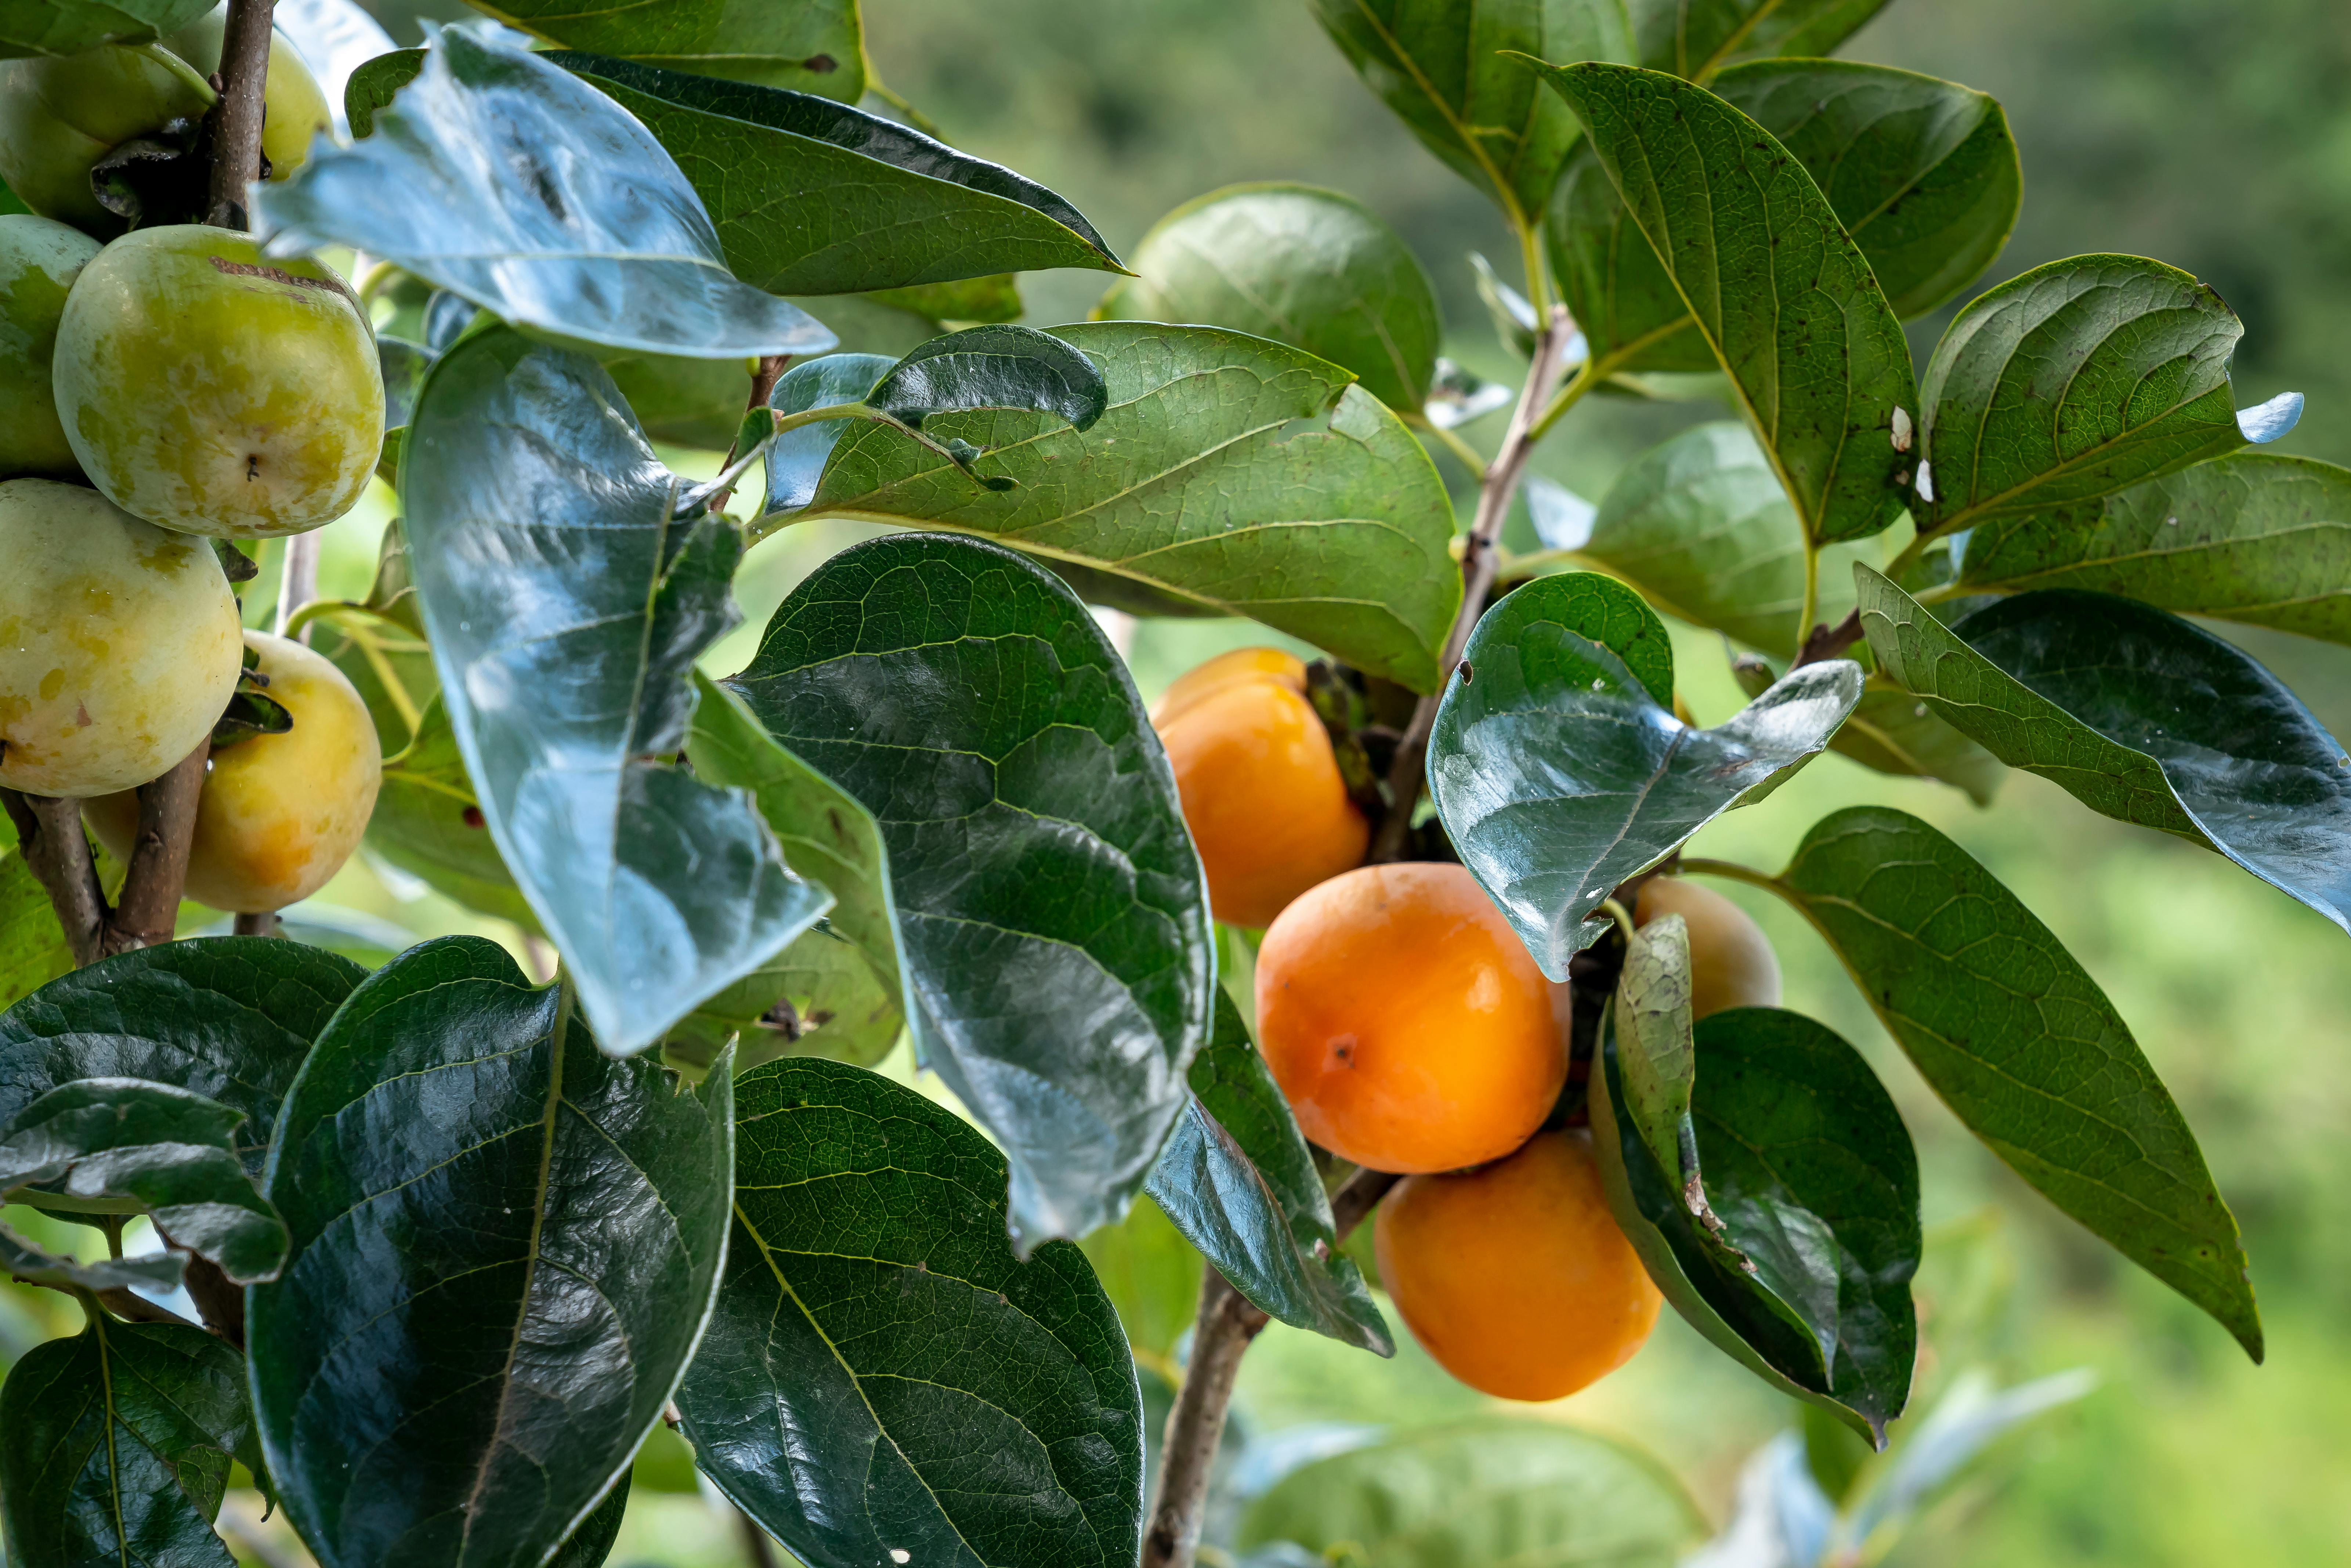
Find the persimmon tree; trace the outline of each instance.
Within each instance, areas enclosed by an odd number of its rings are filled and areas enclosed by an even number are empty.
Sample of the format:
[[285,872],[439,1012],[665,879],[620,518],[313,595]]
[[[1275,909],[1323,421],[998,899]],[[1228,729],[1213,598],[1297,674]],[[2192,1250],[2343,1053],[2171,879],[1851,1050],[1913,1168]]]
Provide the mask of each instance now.
[[[2189,614],[2346,640],[2343,567],[2301,526],[2351,497],[2351,475],[2251,450],[2291,426],[2298,397],[2241,410],[2229,369],[2241,325],[2214,290],[2160,261],[2100,254],[2049,263],[1968,299],[1920,368],[1903,326],[1964,295],[2001,253],[2022,190],[2001,106],[1959,84],[1827,57],[1879,7],[1873,0],[1316,0],[1329,36],[1428,150],[1493,200],[1522,249],[1519,285],[1485,281],[1523,385],[1498,387],[1437,357],[1442,321],[1422,262],[1351,197],[1295,185],[1239,186],[1179,207],[1123,260],[1066,198],[929,134],[870,71],[854,0],[733,11],[509,6],[367,63],[349,81],[348,127],[264,163],[269,0],[230,0],[205,73],[166,47],[206,0],[18,0],[0,11],[0,156],[24,204],[109,246],[48,266],[53,338],[5,349],[6,394],[62,421],[6,434],[0,772],[19,853],[0,865],[0,1193],[103,1231],[151,1216],[167,1251],[82,1259],[0,1231],[0,1268],[80,1301],[88,1326],[23,1358],[0,1393],[0,1476],[12,1562],[228,1561],[209,1526],[233,1461],[274,1493],[321,1565],[597,1563],[615,1537],[638,1448],[667,1419],[722,1493],[808,1564],[1188,1563],[1239,1362],[1272,1319],[1382,1355],[1393,1336],[1345,1242],[1397,1180],[1311,1146],[1219,973],[1254,937],[1219,925],[1166,752],[1097,615],[1249,617],[1322,655],[1301,677],[1373,862],[1458,860],[1565,1001],[1566,1089],[1523,1123],[1589,1140],[1613,1220],[1667,1301],[1754,1375],[1880,1445],[1912,1389],[1920,1182],[1908,1132],[1863,1057],[1823,1023],[1775,1007],[1692,1013],[1692,925],[1634,917],[1651,878],[1729,878],[1801,912],[1957,1118],[2069,1217],[2200,1307],[2259,1360],[2262,1336],[2236,1226],[2177,1106],[2102,990],[2027,906],[1934,826],[1876,805],[1823,818],[1782,868],[1693,857],[1685,842],[1827,751],[1989,798],[2004,768],[2040,772],[2091,810],[2205,845],[2342,925],[2351,914],[2351,758],[2275,676]],[[209,865],[203,801],[338,712],[269,696],[277,643],[238,658],[208,581],[182,589],[189,643],[134,651],[185,730],[128,778],[73,772],[51,737],[111,724],[117,664],[50,649],[178,632],[106,623],[78,580],[209,536],[227,582],[279,567],[282,631],[332,664],[375,727],[371,851],[560,956],[544,985],[485,939],[430,940],[369,971],[237,909],[239,936],[172,939],[192,850]],[[307,499],[350,505],[350,463],[256,445],[245,476],[303,491],[281,511],[241,480],[199,507],[152,409],[198,396],[194,370],[131,385],[139,365],[231,361],[108,256],[165,251],[163,228],[214,277],[279,289],[261,334],[374,333],[364,386],[324,349],[307,413],[340,443],[380,397],[361,455],[399,497],[368,596],[316,600]],[[1127,1331],[1078,1246],[1147,1196],[1209,1266],[1165,1436],[1149,1432]],[[1593,395],[1716,400],[1726,413],[1634,461],[1595,507],[1526,474]],[[729,583],[763,540],[825,517],[888,526],[816,567],[725,680],[696,662],[738,618]],[[1668,1552],[1691,1520],[1627,1461],[1544,1434],[1531,1465],[1583,1466],[1618,1529]],[[1726,634],[1751,703],[1711,729],[1687,717],[1662,614]],[[103,68],[161,83],[154,125],[70,126],[51,85]],[[1096,319],[1019,327],[1020,271],[1103,272]],[[75,327],[117,274],[158,347]],[[873,1071],[904,1035],[956,1109]],[[672,472],[653,438],[727,450],[715,480]],[[1542,549],[1502,549],[1521,490]],[[184,1283],[202,1325],[153,1299]]]

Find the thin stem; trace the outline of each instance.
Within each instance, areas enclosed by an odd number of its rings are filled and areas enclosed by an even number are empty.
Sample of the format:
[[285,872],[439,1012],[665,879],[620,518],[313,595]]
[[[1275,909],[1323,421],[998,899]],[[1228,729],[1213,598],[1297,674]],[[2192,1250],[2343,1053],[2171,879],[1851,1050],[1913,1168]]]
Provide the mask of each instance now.
[[1537,321],[1542,321],[1549,315],[1551,284],[1545,267],[1540,219],[1517,212],[1514,205],[1512,221],[1520,243],[1522,265],[1526,278],[1526,296],[1534,308]]
[[947,141],[937,125],[905,99],[888,88],[868,66],[866,90],[899,112],[915,130],[942,142]]
[[209,737],[173,768],[138,789],[140,810],[138,831],[121,893],[102,945],[108,955],[172,941],[185,878],[198,802],[206,775],[210,741]]
[[1603,901],[1600,909],[1608,915],[1628,945],[1632,941],[1636,928],[1633,916],[1617,898],[1612,896]]
[[1795,643],[1801,648],[1812,635],[1818,611],[1819,550],[1808,537],[1803,546],[1803,583],[1799,613],[1799,622]]
[[1472,477],[1482,483],[1487,476],[1488,464],[1470,444],[1455,431],[1426,419],[1412,422],[1438,442],[1468,469]]
[[1190,1359],[1165,1428],[1159,1495],[1143,1540],[1142,1568],[1189,1568],[1197,1543],[1204,1504],[1241,1359],[1269,1319],[1238,1292],[1213,1266],[1205,1271]]
[[1562,417],[1611,373],[1620,356],[1614,355],[1596,362],[1588,359],[1576,369],[1575,376],[1565,384],[1532,424],[1527,438],[1530,444],[1540,442]]
[[[789,355],[768,355],[759,360],[754,372],[745,409],[746,417],[768,405],[775,386],[789,361]],[[714,513],[723,512],[732,497],[734,486],[729,483],[711,493],[705,503],[706,509]],[[738,421],[737,430],[730,442],[723,469],[732,468],[737,461],[740,442],[742,422]],[[756,450],[764,451],[763,442]]]
[[1562,358],[1573,327],[1563,308],[1555,307],[1535,342],[1527,381],[1498,454],[1487,470],[1463,555],[1464,598],[1439,658],[1437,691],[1420,700],[1405,734],[1400,740],[1388,776],[1390,804],[1376,831],[1368,857],[1369,864],[1394,862],[1403,856],[1422,784],[1423,765],[1440,695],[1454,673],[1495,580],[1499,561],[1498,538],[1531,454],[1536,411],[1546,407],[1563,372]]
[[1331,1198],[1336,1240],[1343,1245],[1382,1199],[1403,1178],[1400,1175],[1363,1167],[1356,1170]]
[[1708,875],[1736,881],[1772,892],[1784,898],[1791,897],[1791,890],[1779,879],[1737,862],[1698,857],[1683,856],[1677,862],[1679,873]]
[[281,637],[296,637],[308,643],[307,628],[295,627],[296,615],[317,600],[320,541],[317,530],[291,536],[286,539],[276,612],[275,633]]
[[1922,531],[1915,536],[1911,542],[1884,570],[1883,575],[1898,583],[1907,571],[1918,565],[1923,559],[1926,548],[1939,535]]
[[246,202],[248,184],[261,177],[261,147],[274,0],[229,0],[218,79],[221,99],[214,112],[214,152],[207,221],[214,226],[242,230],[249,226]]
[[78,801],[0,790],[0,800],[16,831],[21,856],[47,893],[78,967],[96,961],[102,953],[110,911],[81,822]]

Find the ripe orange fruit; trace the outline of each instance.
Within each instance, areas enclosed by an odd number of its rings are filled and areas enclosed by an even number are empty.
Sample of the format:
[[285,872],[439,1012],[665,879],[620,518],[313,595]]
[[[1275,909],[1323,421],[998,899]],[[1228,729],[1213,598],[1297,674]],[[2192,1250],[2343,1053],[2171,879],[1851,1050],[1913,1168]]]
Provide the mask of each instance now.
[[1320,883],[1290,904],[1264,935],[1255,980],[1261,1051],[1309,1138],[1354,1163],[1392,1173],[1452,1170],[1498,1158],[1524,1143],[1551,1111],[1567,1075],[1567,988],[1550,984],[1471,873],[1458,864],[1405,863],[1363,867]]
[[1657,876],[1642,883],[1634,912],[1636,927],[1667,914],[1681,914],[1687,927],[1692,978],[1692,1021],[1717,1011],[1738,1007],[1777,1007],[1782,999],[1781,972],[1772,948],[1756,923],[1734,903],[1710,889],[1679,877]]
[[1587,1134],[1553,1131],[1537,1135],[1510,1157],[1470,1173],[1411,1176],[1392,1190],[1377,1210],[1374,1238],[1381,1281],[1420,1344],[1456,1378],[1490,1396],[1520,1400],[1554,1400],[1584,1387],[1621,1366],[1641,1347],[1655,1325],[1663,1299],[1609,1210]]
[[1361,863],[1371,827],[1348,795],[1325,727],[1305,697],[1305,667],[1296,657],[1275,649],[1250,648],[1213,658],[1173,683],[1153,711],[1153,719],[1176,775],[1186,820],[1205,865],[1214,915],[1230,924],[1262,927],[1307,888]]

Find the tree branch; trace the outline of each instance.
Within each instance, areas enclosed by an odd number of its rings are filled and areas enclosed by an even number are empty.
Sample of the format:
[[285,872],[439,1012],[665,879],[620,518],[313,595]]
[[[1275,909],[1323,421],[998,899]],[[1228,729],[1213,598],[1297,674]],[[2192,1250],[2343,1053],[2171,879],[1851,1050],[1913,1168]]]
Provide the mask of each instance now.
[[170,771],[139,789],[140,821],[126,878],[102,946],[106,956],[172,941],[186,873],[198,800],[205,779],[210,742],[208,737]]
[[1375,832],[1367,859],[1369,863],[1391,862],[1403,857],[1422,786],[1426,755],[1439,700],[1458,664],[1494,584],[1499,559],[1498,539],[1532,452],[1539,423],[1562,378],[1565,350],[1575,335],[1565,307],[1553,306],[1546,327],[1537,335],[1525,385],[1499,449],[1487,469],[1463,555],[1464,599],[1441,654],[1437,692],[1420,699],[1387,774],[1390,804]]
[[1844,656],[1863,636],[1859,618],[1859,610],[1855,609],[1835,625],[1815,624],[1810,628],[1798,656],[1792,668]]
[[110,915],[81,823],[78,801],[24,794],[12,789],[0,791],[0,799],[16,831],[20,851],[27,865],[47,890],[78,967],[100,957]]
[[1144,1536],[1141,1568],[1189,1568],[1198,1539],[1203,1508],[1242,1356],[1270,1319],[1244,1299],[1213,1266],[1205,1272],[1190,1359],[1165,1430],[1159,1495]]
[[261,177],[261,143],[274,0],[229,0],[217,87],[222,98],[214,111],[208,223],[215,226],[243,230],[249,226],[246,201],[248,183]]
[[243,1288],[229,1281],[217,1266],[201,1256],[187,1256],[184,1286],[204,1318],[205,1326],[241,1352],[246,1348],[245,1293]]

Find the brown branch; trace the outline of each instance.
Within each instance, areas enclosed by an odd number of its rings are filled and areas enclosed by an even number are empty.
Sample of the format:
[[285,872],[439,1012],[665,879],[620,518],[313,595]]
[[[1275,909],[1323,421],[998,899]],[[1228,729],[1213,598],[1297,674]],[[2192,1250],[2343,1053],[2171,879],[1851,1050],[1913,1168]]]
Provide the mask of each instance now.
[[268,937],[281,935],[279,919],[276,912],[247,912],[235,914],[233,922],[233,933],[238,936]]
[[1817,623],[1811,629],[1792,668],[1844,656],[1863,636],[1859,618],[1859,612],[1857,608],[1834,626]]
[[245,1290],[230,1281],[216,1265],[205,1259],[192,1255],[188,1256],[183,1285],[200,1311],[206,1327],[242,1352],[246,1344]]
[[1497,455],[1488,467],[1461,561],[1465,583],[1464,600],[1442,650],[1437,692],[1419,700],[1409,727],[1398,745],[1388,773],[1389,806],[1376,831],[1367,858],[1368,863],[1385,863],[1404,857],[1421,789],[1426,751],[1442,691],[1450,680],[1493,586],[1499,559],[1498,539],[1534,447],[1534,430],[1562,379],[1565,349],[1574,336],[1565,308],[1554,306],[1550,322],[1536,338],[1526,383]]
[[1392,1188],[1404,1178],[1399,1175],[1365,1168],[1359,1168],[1331,1197],[1337,1241],[1343,1245]]
[[1142,1568],[1189,1568],[1197,1542],[1203,1507],[1243,1354],[1269,1321],[1211,1266],[1205,1272],[1190,1359],[1165,1430],[1159,1494],[1143,1541]]
[[140,815],[138,832],[117,906],[107,930],[102,949],[107,956],[172,941],[186,873],[198,800],[205,779],[210,742],[208,737],[170,771],[139,789]]
[[[768,355],[760,358],[753,374],[750,392],[744,410],[747,416],[767,406],[776,383],[790,362],[790,355]],[[713,514],[723,512],[733,497],[734,486],[730,486],[713,492],[705,504],[706,510]],[[734,465],[740,449],[740,423],[721,466],[722,473]]]
[[79,801],[0,790],[0,798],[16,831],[21,855],[49,894],[77,967],[88,965],[101,956],[110,913],[81,821]]
[[229,0],[218,79],[221,99],[214,111],[208,222],[214,226],[242,230],[249,226],[246,201],[248,183],[261,177],[261,145],[274,0]]

